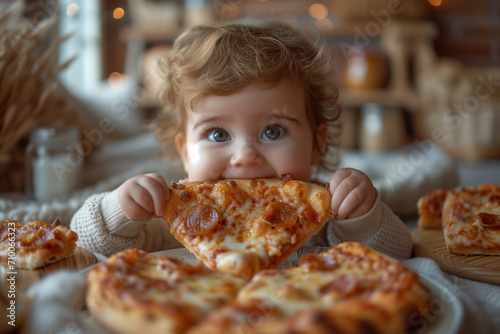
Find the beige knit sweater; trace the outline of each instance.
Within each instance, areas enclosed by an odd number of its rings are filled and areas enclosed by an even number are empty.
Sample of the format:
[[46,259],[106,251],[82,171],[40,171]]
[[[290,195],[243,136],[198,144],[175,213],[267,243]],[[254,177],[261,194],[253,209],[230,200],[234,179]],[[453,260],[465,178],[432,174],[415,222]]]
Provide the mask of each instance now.
[[[118,251],[130,248],[138,248],[151,252],[183,247],[170,233],[168,226],[162,218],[153,218],[146,220],[132,221],[127,218],[119,206],[118,198],[119,188],[111,192],[97,194],[89,197],[81,208],[75,213],[69,227],[79,234],[78,245],[100,254],[108,256]],[[397,259],[405,259],[411,257],[412,243],[410,231],[402,222],[385,204],[381,203],[380,197],[377,193],[377,199],[372,209],[366,214],[358,218],[342,220],[333,220],[327,223],[323,229],[307,242],[306,246],[332,247],[344,241],[357,241],[373,249]]]

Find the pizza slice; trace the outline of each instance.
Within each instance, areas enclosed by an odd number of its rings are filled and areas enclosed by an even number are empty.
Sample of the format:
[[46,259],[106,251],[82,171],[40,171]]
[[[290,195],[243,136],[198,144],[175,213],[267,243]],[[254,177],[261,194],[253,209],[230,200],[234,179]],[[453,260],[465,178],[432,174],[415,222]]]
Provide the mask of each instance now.
[[486,184],[476,187],[469,186],[463,189],[456,188],[448,193],[444,202],[442,216],[444,236],[448,250],[455,254],[464,255],[500,255],[500,186],[492,184]]
[[285,269],[273,269],[265,270],[255,275],[251,281],[242,288],[231,303],[208,315],[202,322],[189,330],[188,334],[246,333],[251,334],[262,333],[313,333],[317,334],[338,333],[401,333],[409,330],[412,319],[417,315],[424,317],[428,314],[430,297],[427,288],[420,283],[418,275],[408,269],[404,265],[358,243],[346,242],[320,254],[307,254],[301,260],[299,266]]
[[238,276],[250,278],[260,270],[277,267],[302,245],[329,220],[330,193],[326,187],[285,178],[286,179],[233,179],[205,182],[183,182],[171,185],[169,198],[164,219],[169,225],[171,233],[209,268]]
[[418,201],[417,204],[419,218],[418,221],[418,226],[425,229],[429,228],[442,229],[442,209],[444,201],[449,191],[442,189],[438,189],[422,196]]
[[19,268],[34,269],[54,263],[71,256],[74,252],[78,235],[64,226],[57,220],[51,224],[36,220],[26,223],[9,220],[3,220],[0,224],[0,264],[4,266],[11,266]]
[[245,284],[247,280],[208,269],[200,262],[195,265],[188,264],[179,259],[173,258],[158,254],[151,254],[135,249],[129,249],[115,254],[92,269],[87,277],[86,305],[91,315],[103,325],[117,333],[123,334],[150,333],[184,333],[188,328],[197,323],[208,313],[220,307],[234,298],[239,289]]

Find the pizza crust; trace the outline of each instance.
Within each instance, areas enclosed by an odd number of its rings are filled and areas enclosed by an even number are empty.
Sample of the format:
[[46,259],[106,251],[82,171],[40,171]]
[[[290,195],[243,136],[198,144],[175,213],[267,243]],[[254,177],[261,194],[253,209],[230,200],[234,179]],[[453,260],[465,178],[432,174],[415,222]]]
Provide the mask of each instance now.
[[442,228],[442,210],[444,202],[449,191],[442,189],[438,189],[425,195],[420,198],[417,203],[418,213],[419,217],[418,222],[418,226],[425,229],[438,229]]
[[169,314],[165,311],[160,309],[153,303],[143,306],[135,300],[121,297],[113,291],[103,290],[101,283],[105,277],[100,277],[91,272],[88,278],[88,289],[86,295],[86,302],[88,310],[100,323],[114,332],[124,334],[149,333],[153,334],[168,333],[183,333],[191,324],[182,324],[178,322],[174,322],[173,320],[180,315],[173,312]]

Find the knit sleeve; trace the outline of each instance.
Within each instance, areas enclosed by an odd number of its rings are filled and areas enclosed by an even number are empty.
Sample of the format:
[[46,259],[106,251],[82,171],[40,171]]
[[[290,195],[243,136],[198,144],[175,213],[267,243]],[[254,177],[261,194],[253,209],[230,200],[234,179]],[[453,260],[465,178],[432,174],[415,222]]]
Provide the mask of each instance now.
[[311,240],[308,244],[310,246],[325,246],[332,247],[346,241],[356,241],[376,251],[380,252],[396,259],[410,259],[413,245],[410,231],[404,224],[391,210],[388,206],[381,202],[379,193],[377,197],[375,204],[369,212],[362,216],[350,219],[340,220],[332,220],[316,235]]
[[132,248],[136,248],[143,249],[150,252],[173,248],[182,247],[170,233],[167,225],[161,218],[157,218],[144,220],[129,220],[120,208],[118,200],[118,195],[119,189],[114,191],[90,196],[72,218],[70,228],[78,234],[79,238],[77,244],[93,252],[102,254],[108,256],[121,250]]

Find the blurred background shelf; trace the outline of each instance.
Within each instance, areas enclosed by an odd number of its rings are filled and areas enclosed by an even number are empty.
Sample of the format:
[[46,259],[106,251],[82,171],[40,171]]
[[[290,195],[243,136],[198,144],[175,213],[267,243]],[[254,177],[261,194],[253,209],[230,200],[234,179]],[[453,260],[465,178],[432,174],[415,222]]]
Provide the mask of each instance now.
[[172,41],[180,34],[181,30],[180,28],[172,29],[167,29],[163,30],[153,26],[153,27],[144,26],[138,27],[130,26],[126,26],[121,29],[120,33],[120,37],[123,41],[128,42],[131,40],[141,39],[148,43],[163,43]]
[[354,90],[342,89],[339,95],[343,107],[348,108],[358,108],[367,103],[375,103],[390,107],[402,107],[408,110],[414,111],[418,111],[420,107],[420,101],[417,95],[414,91],[410,90],[386,89],[355,90]]

